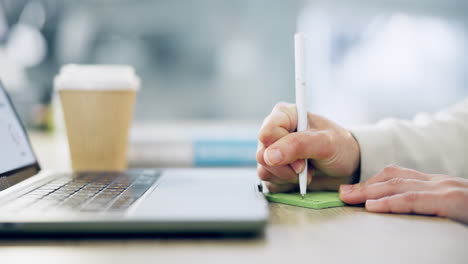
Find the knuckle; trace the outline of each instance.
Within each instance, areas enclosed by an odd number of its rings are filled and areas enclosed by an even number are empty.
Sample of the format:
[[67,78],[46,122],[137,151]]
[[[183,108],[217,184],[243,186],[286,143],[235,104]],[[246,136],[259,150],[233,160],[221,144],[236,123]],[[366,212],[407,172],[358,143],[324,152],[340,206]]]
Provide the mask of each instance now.
[[454,187],[454,186],[458,187],[459,186],[463,186],[464,184],[459,179],[450,177],[439,181],[439,184],[442,185],[449,187]]
[[442,198],[442,199],[447,200],[457,200],[461,198],[465,195],[465,192],[463,190],[459,189],[452,189],[443,193]]
[[275,132],[276,126],[273,124],[266,124],[268,125],[264,125],[258,135],[258,141],[267,147],[269,146],[278,140],[278,139],[282,137],[276,134],[275,136]]
[[286,110],[291,104],[284,102],[279,102],[275,104],[274,109],[282,111],[280,110]]
[[396,177],[398,178],[393,178],[386,182],[388,183],[388,184],[396,186],[403,184],[405,180],[406,179],[402,178]]
[[257,171],[258,175],[261,180],[268,181],[266,180],[270,179],[270,175],[268,171],[262,166],[258,166]]
[[419,194],[416,192],[408,192],[410,193],[406,193],[403,197],[404,202],[407,203],[412,204],[419,198]]
[[264,152],[262,151],[258,151],[256,154],[256,158],[257,162],[261,165],[264,165],[265,167],[266,163],[264,159]]
[[304,131],[305,135],[309,138],[310,138],[310,144],[315,144],[319,146],[316,153],[315,154],[318,158],[323,159],[327,159],[331,157],[335,154],[335,147],[333,143],[335,139],[335,135],[329,131],[321,131],[317,132],[313,131]]
[[292,150],[293,152],[297,152],[302,146],[301,139],[300,141],[299,137],[291,136],[286,143],[286,146]]
[[297,114],[295,105],[293,104],[288,103],[284,102],[280,102],[276,104],[273,110],[271,115],[278,115],[278,113],[280,113],[284,115],[291,124],[291,117]]
[[369,190],[368,185],[360,184],[359,185],[358,189],[360,193],[366,197],[369,195]]
[[268,143],[271,137],[271,130],[269,129],[264,129],[259,133],[258,137],[259,141],[265,144]]
[[393,175],[396,174],[401,171],[401,167],[400,167],[396,165],[393,164],[386,166],[383,170],[382,172],[385,174],[389,175]]
[[262,145],[264,144],[258,143],[256,154],[256,159],[258,163],[262,165],[266,165],[265,160],[264,162],[264,157],[265,147]]
[[272,114],[270,114],[266,116],[263,121],[262,124],[260,132],[265,131],[263,130],[268,130],[268,127],[272,125],[271,124],[273,119]]

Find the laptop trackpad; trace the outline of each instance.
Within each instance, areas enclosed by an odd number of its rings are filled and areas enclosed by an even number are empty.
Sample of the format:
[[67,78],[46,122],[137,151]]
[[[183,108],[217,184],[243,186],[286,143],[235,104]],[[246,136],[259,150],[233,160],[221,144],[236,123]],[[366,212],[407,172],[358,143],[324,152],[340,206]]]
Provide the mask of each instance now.
[[265,217],[268,213],[265,199],[254,188],[257,179],[255,170],[246,169],[170,169],[165,171],[161,177],[159,184],[149,196],[138,207],[134,212],[133,217],[144,218],[156,218],[159,220],[229,220],[233,221],[240,220],[257,220]]

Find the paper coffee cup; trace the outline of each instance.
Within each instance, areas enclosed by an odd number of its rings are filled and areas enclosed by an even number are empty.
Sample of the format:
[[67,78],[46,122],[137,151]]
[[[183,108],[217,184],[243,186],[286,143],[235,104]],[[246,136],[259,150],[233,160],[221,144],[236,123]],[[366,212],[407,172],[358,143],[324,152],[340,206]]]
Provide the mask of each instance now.
[[139,80],[131,67],[114,65],[67,65],[62,67],[60,74],[54,79],[54,85],[60,96],[64,117],[70,151],[72,168],[76,171],[121,171],[127,168],[128,135],[132,119],[136,93],[139,88]]

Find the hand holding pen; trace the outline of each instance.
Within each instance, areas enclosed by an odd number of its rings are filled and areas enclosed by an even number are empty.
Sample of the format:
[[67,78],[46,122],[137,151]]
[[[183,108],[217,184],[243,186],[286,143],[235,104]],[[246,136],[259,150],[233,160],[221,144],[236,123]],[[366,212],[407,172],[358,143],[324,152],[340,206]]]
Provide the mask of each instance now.
[[[360,161],[359,146],[349,131],[322,117],[306,112],[305,97],[305,50],[299,51],[300,47],[296,51],[296,73],[303,75],[296,79],[296,88],[303,89],[296,92],[297,105],[285,103],[279,103],[275,106],[270,115],[266,117],[258,136],[259,140],[257,153],[258,171],[259,178],[265,182],[269,192],[286,192],[297,188],[299,181],[302,185],[301,194],[305,194],[306,190],[337,190],[340,184],[349,183],[356,172]],[[298,70],[300,63],[303,67]],[[308,164],[304,159],[309,159]],[[306,43],[302,42],[303,48]]]

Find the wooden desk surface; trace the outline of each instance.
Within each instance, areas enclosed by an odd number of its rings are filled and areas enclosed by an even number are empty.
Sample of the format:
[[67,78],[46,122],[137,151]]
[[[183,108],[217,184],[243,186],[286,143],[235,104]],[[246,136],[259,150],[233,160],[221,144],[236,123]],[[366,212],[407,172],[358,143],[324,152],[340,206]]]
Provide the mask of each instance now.
[[[42,262],[53,263],[139,263],[147,262],[162,263],[300,263],[468,263],[468,227],[464,225],[445,219],[421,216],[376,214],[366,212],[362,207],[347,207],[318,210],[308,209],[276,204],[270,204],[271,215],[270,222],[264,234],[256,238],[244,239],[239,238],[209,239],[186,238],[182,239],[157,239],[147,238],[143,239],[59,240],[0,240],[0,263]],[[42,135],[33,135],[32,139],[44,168],[64,168],[68,166],[64,159],[62,140]]]

